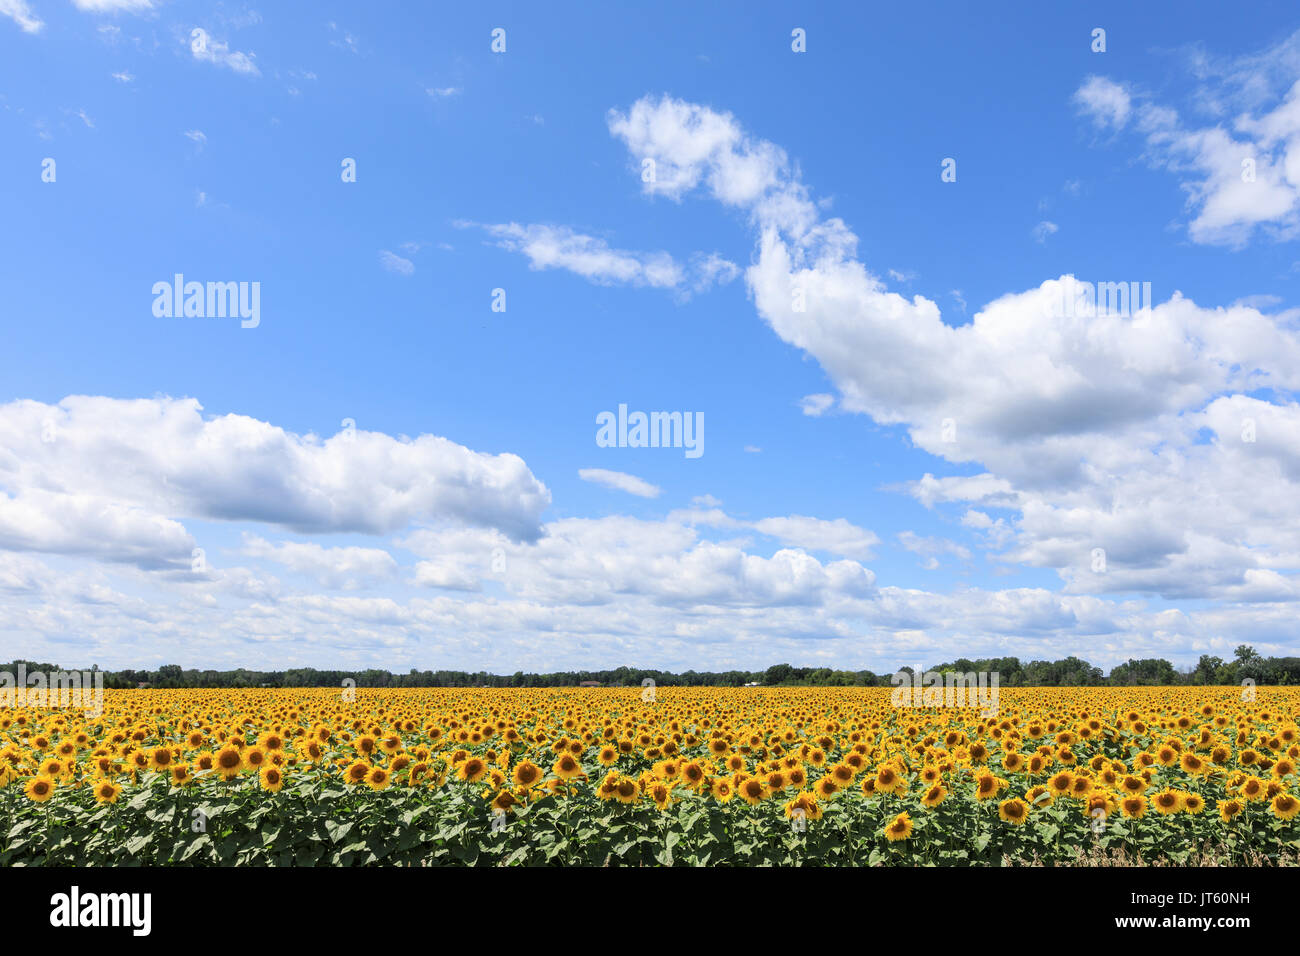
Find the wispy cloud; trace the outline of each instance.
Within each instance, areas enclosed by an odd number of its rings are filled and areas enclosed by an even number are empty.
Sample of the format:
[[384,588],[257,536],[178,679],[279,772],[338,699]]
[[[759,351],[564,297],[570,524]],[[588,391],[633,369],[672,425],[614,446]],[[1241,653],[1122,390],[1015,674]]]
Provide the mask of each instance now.
[[660,488],[635,476],[626,473],[603,469],[580,469],[578,473],[582,480],[598,484],[609,488],[626,492],[643,498],[656,498],[662,493]]
[[820,417],[834,405],[834,396],[824,393],[818,393],[805,396],[798,402],[804,415],[811,417]]
[[231,50],[228,44],[211,37],[203,27],[196,27],[191,30],[187,41],[194,59],[201,62],[205,62],[224,67],[242,75],[261,76],[260,71],[254,62],[255,54]]
[[[526,256],[532,270],[561,269],[570,271],[598,285],[627,285],[676,290],[680,293],[705,290],[715,285],[733,281],[740,273],[739,267],[716,253],[694,253],[686,266],[664,251],[645,252],[614,248],[604,239],[578,232],[568,227],[542,224],[524,225],[513,223],[480,225],[500,247]],[[463,228],[480,224],[461,221],[455,224]]]
[[25,0],[0,0],[0,16],[4,16],[13,20],[22,31],[29,33],[37,33],[43,28],[44,22],[38,17]]
[[1052,221],[1042,220],[1031,230],[1034,240],[1039,244],[1045,244],[1048,237],[1059,231],[1058,225]]
[[382,267],[387,271],[404,276],[409,276],[415,273],[415,267],[412,261],[397,255],[389,250],[380,250],[379,255],[379,260]]
[[141,13],[153,9],[155,5],[153,0],[73,0],[73,4],[81,11],[93,13],[118,13],[122,12],[135,13]]

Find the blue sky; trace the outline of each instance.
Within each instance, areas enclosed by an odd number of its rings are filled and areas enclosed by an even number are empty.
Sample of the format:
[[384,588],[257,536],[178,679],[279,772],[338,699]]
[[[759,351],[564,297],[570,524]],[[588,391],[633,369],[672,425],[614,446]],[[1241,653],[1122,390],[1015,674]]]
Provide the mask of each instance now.
[[[1300,16],[1280,3],[1241,16],[1212,3],[1183,5],[1179,18],[1125,4],[1015,5],[997,17],[955,2],[921,16],[905,7],[764,4],[367,9],[343,4],[197,4],[143,0],[0,0],[0,166],[6,347],[0,351],[0,639],[12,654],[76,665],[452,667],[501,671],[632,665],[759,669],[777,661],[878,670],[963,656],[1084,657],[1106,667],[1133,655],[1187,662],[1249,642],[1269,653],[1295,653],[1300,352],[1294,300],[1300,262]],[[619,407],[703,416],[705,449],[598,447],[595,416]],[[153,287],[179,273],[191,281],[259,283],[259,320],[155,316]],[[1061,280],[1150,282],[1153,302],[1131,315],[1060,316]]]

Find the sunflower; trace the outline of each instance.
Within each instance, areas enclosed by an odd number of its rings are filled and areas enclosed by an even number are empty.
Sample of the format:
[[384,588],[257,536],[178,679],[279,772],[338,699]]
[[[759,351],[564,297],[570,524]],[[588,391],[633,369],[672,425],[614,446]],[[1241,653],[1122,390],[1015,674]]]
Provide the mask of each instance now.
[[1180,765],[1184,772],[1194,775],[1202,773],[1205,769],[1205,761],[1200,757],[1190,751],[1183,754],[1180,759]]
[[887,764],[878,768],[874,783],[874,792],[885,793],[893,793],[900,783],[899,775],[893,766]]
[[1120,810],[1125,818],[1136,819],[1141,819],[1145,814],[1148,807],[1148,802],[1146,797],[1142,796],[1125,796],[1120,803]]
[[1128,795],[1134,796],[1143,794],[1147,788],[1148,784],[1142,777],[1134,775],[1125,775],[1120,782],[1120,788]]
[[1286,793],[1278,793],[1271,802],[1271,811],[1282,820],[1290,820],[1300,812],[1300,799]]
[[823,813],[815,795],[808,792],[802,792],[784,805],[784,815],[790,819],[794,819],[796,812],[801,812],[804,820],[817,820],[822,818]]
[[623,804],[632,804],[640,797],[640,789],[636,781],[629,777],[625,776],[621,776],[616,783],[616,799]]
[[96,801],[100,803],[115,803],[124,788],[112,781],[107,780],[103,780],[95,784],[93,790]]
[[883,834],[890,843],[908,839],[912,835],[913,829],[913,824],[909,814],[905,811],[896,816],[883,830]]
[[1151,803],[1160,814],[1165,815],[1176,813],[1183,807],[1183,797],[1180,793],[1169,788],[1165,788],[1151,797]]
[[839,785],[832,775],[827,774],[819,778],[814,785],[814,791],[819,798],[828,798],[832,797],[841,789]]
[[499,791],[491,802],[491,806],[494,812],[500,814],[508,813],[512,807],[516,806],[520,802],[518,798],[512,794],[509,790],[504,789]]
[[666,810],[673,803],[672,790],[672,785],[667,782],[660,781],[651,785],[648,794],[656,805],[661,811]]
[[618,749],[613,746],[603,746],[598,753],[598,762],[604,766],[609,766],[613,764],[617,761],[619,754]]
[[537,783],[542,777],[542,770],[528,759],[524,759],[513,769],[512,780],[516,786],[524,788],[530,787]]
[[752,806],[759,804],[767,795],[766,787],[761,779],[754,777],[747,777],[737,784],[736,791],[745,802]]
[[1044,807],[1052,805],[1055,801],[1055,797],[1050,789],[1041,785],[1036,785],[1025,792],[1025,799],[1031,807]]
[[1062,771],[1051,776],[1048,780],[1048,787],[1055,796],[1063,796],[1070,793],[1074,782],[1074,775],[1068,771]]
[[1029,808],[1027,804],[1018,798],[1011,798],[1000,803],[998,808],[999,818],[1014,825],[1021,825],[1027,821]]
[[489,769],[486,761],[478,757],[471,757],[458,765],[457,772],[458,778],[470,783],[475,783],[483,779],[487,774]]
[[215,759],[215,769],[227,780],[234,778],[243,767],[243,758],[239,750],[232,745],[226,745],[217,752]]
[[947,791],[940,783],[935,783],[926,791],[922,798],[922,804],[929,809],[939,805],[944,800],[947,795]]
[[284,781],[283,775],[279,767],[272,765],[267,765],[261,771],[259,778],[261,787],[266,790],[272,792],[277,792],[282,788]]
[[372,790],[376,791],[385,789],[391,784],[391,775],[387,769],[377,766],[372,768],[366,776],[365,781],[366,785]]
[[1244,805],[1241,801],[1234,798],[1222,799],[1217,801],[1217,807],[1222,820],[1227,823],[1244,811]]
[[1205,808],[1205,800],[1199,794],[1193,793],[1187,793],[1183,795],[1183,805],[1186,812],[1193,815],[1201,813]]
[[1253,776],[1246,779],[1241,785],[1240,790],[1242,796],[1249,801],[1257,801],[1266,799],[1267,795],[1265,781]]
[[56,788],[55,780],[47,775],[41,774],[31,778],[27,783],[24,789],[27,797],[34,802],[45,802],[51,798]]
[[357,760],[347,767],[345,774],[345,778],[349,784],[359,784],[365,781],[371,769],[369,764],[361,760]]
[[563,753],[556,761],[552,768],[557,777],[565,781],[571,780],[582,775],[583,771],[580,762],[570,753]]
[[999,789],[998,784],[998,778],[993,774],[989,772],[985,772],[976,777],[976,781],[975,798],[980,801],[990,799],[996,796]]
[[679,769],[679,779],[687,786],[693,789],[700,787],[706,778],[705,768],[699,763],[695,761],[686,761]]

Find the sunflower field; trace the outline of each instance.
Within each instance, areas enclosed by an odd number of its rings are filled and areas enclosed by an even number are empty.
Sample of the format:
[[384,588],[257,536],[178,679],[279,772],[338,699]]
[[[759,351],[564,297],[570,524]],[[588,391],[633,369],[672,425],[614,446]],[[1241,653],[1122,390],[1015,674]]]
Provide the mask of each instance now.
[[0,865],[958,865],[1072,861],[1089,849],[1180,863],[1207,846],[1227,860],[1293,860],[1300,847],[1300,690],[1261,687],[1246,701],[1240,688],[1003,688],[995,717],[967,709],[893,708],[888,688],[661,688],[647,701],[639,689],[107,690],[101,715],[35,708],[0,710]]

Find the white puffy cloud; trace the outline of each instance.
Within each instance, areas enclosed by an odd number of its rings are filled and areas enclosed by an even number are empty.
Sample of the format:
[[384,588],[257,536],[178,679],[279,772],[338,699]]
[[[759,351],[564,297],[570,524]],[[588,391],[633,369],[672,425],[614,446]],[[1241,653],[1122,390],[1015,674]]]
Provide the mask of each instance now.
[[[641,188],[679,201],[694,189],[749,212],[758,252],[745,276],[758,311],[783,340],[815,357],[839,390],[838,406],[888,425],[904,425],[915,445],[956,465],[983,465],[983,475],[921,478],[911,490],[928,507],[947,502],[1012,511],[1005,524],[990,523],[988,541],[1007,545],[1004,560],[1057,569],[1070,591],[1148,591],[1171,597],[1223,595],[1237,600],[1272,599],[1284,593],[1271,575],[1300,569],[1300,534],[1292,515],[1300,484],[1282,461],[1260,462],[1273,448],[1216,434],[1207,443],[1198,417],[1245,393],[1290,392],[1300,386],[1300,340],[1288,315],[1270,315],[1244,304],[1205,309],[1175,291],[1126,315],[1076,303],[1073,276],[1048,279],[1037,288],[1005,294],[976,312],[969,324],[947,324],[934,300],[890,292],[856,257],[857,238],[842,220],[824,217],[780,148],[750,138],[731,115],[667,98],[646,98],[610,118],[611,131],[625,142],[635,168],[647,157],[670,174]],[[1133,108],[1140,126],[1155,119],[1098,82],[1084,96],[1116,124]],[[1263,406],[1259,419],[1288,435],[1294,406],[1252,398]],[[1107,573],[1091,573],[1091,554],[1098,547],[1107,553]]]
[[798,515],[766,518],[747,525],[760,533],[777,539],[788,545],[864,560],[873,558],[873,547],[879,543],[879,539],[873,532],[856,526],[843,518],[828,520]]
[[[550,493],[517,455],[483,455],[434,434],[399,440],[374,431],[345,431],[329,438],[295,434],[258,419],[232,414],[206,418],[195,399],[126,400],[72,395],[56,405],[23,400],[0,405],[0,489],[10,495],[3,526],[11,541],[26,539],[33,550],[49,550],[41,541],[63,541],[59,521],[88,522],[104,532],[115,529],[125,547],[134,548],[152,532],[176,548],[184,543],[173,527],[155,518],[259,522],[302,533],[339,532],[385,534],[419,522],[436,520],[499,529],[510,537],[528,539],[540,534],[540,514],[550,503]],[[67,544],[77,554],[89,546]]]
[[1075,103],[1099,126],[1119,130],[1128,126],[1143,138],[1145,159],[1178,176],[1193,214],[1187,228],[1193,242],[1241,247],[1259,231],[1279,241],[1300,235],[1300,82],[1295,79],[1300,63],[1300,35],[1299,31],[1271,49],[1227,63],[1215,63],[1202,55],[1192,65],[1192,73],[1205,83],[1194,95],[1191,110],[1212,112],[1215,122],[1204,126],[1131,86],[1104,77],[1090,76],[1075,93]]
[[1123,128],[1127,123],[1132,111],[1131,97],[1126,89],[1121,85],[1104,77],[1090,76],[1076,91],[1073,98],[1080,110],[1088,114],[1099,127]]
[[278,563],[297,573],[311,576],[323,587],[331,589],[352,590],[367,587],[391,578],[397,572],[397,563],[389,552],[382,549],[351,546],[345,547],[325,547],[314,542],[283,542],[275,544],[255,535],[246,534],[241,551],[246,556]]
[[[546,525],[546,535],[531,544],[513,543],[491,532],[417,530],[401,544],[432,562],[417,570],[417,582],[463,590],[476,589],[491,579],[520,599],[545,604],[610,604],[638,598],[660,606],[773,606],[809,604],[860,597],[871,591],[876,576],[857,562],[847,560],[822,563],[798,548],[781,548],[770,557],[751,553],[737,543],[705,541],[694,527],[671,515],[668,521],[651,521],[622,517],[595,519],[563,519]],[[847,524],[797,517],[776,520],[766,533],[781,539],[814,539],[822,528],[829,544],[863,553],[876,538]],[[503,570],[493,570],[494,559]]]
[[180,523],[138,507],[95,495],[58,493],[39,488],[27,488],[13,497],[0,495],[0,549],[97,556],[105,560],[128,561],[151,567],[176,567],[189,562],[194,540]]

